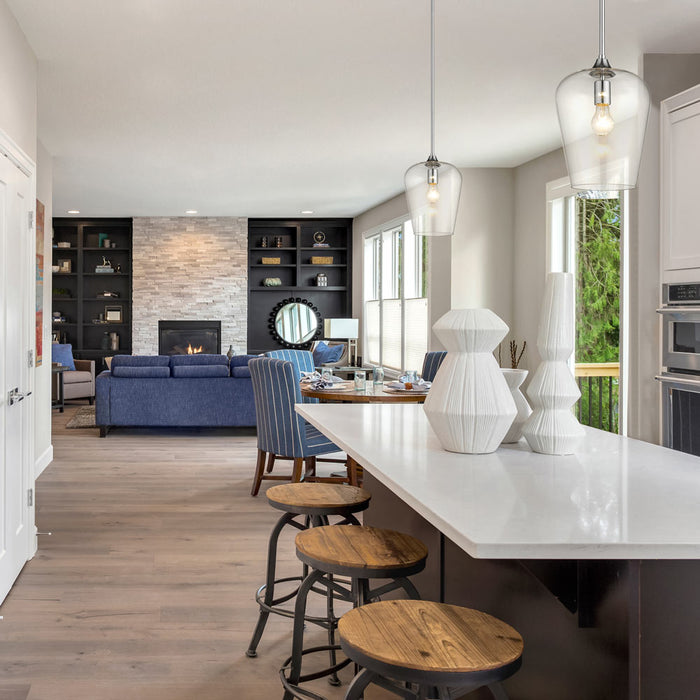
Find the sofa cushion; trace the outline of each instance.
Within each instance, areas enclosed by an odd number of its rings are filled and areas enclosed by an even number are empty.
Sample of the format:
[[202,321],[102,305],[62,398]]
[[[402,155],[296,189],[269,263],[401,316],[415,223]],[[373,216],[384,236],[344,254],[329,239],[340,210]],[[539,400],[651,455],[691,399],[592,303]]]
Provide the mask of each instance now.
[[249,361],[254,358],[259,356],[258,355],[246,354],[241,355],[235,355],[231,358],[230,363],[231,368],[238,367],[247,367]]
[[248,366],[233,366],[231,369],[231,376],[235,378],[250,378],[251,376],[250,370]]
[[170,357],[165,355],[147,356],[133,355],[115,355],[112,359],[111,364],[111,368],[122,367],[170,367]]
[[342,356],[345,346],[341,344],[341,345],[328,346],[325,342],[321,341],[316,346],[313,351],[314,364],[317,366],[329,363],[337,362]]
[[216,365],[224,365],[228,366],[229,361],[226,355],[203,354],[186,355],[174,355],[170,357],[170,364],[171,368],[178,366]]
[[113,377],[148,378],[170,378],[170,368],[161,366],[116,366],[113,360],[111,373]]
[[72,344],[66,344],[52,343],[52,362],[54,362],[62,365],[68,367],[69,370],[74,371],[75,367],[72,351]]
[[200,364],[198,365],[176,365],[171,368],[172,376],[177,378],[188,377],[204,378],[225,377],[229,377],[229,369],[227,365],[215,364],[210,365]]
[[87,383],[91,383],[93,379],[92,373],[88,371],[81,371],[67,371],[63,373],[63,379],[64,385],[87,382]]

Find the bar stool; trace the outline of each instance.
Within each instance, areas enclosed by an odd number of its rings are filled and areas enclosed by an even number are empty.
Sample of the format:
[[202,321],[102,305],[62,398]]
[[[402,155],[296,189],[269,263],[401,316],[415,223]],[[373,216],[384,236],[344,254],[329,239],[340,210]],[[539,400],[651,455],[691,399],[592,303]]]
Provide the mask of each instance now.
[[524,641],[517,631],[503,621],[477,610],[434,602],[411,600],[392,600],[373,603],[351,610],[341,617],[338,627],[341,647],[348,657],[363,668],[349,686],[344,700],[358,700],[371,682],[405,698],[436,697],[448,700],[486,685],[497,700],[508,698],[498,683],[516,672],[520,667]]
[[[272,530],[268,545],[267,569],[265,583],[257,590],[255,598],[260,608],[259,618],[246,654],[250,658],[257,657],[257,648],[265,628],[270,612],[293,619],[295,611],[280,606],[297,595],[298,588],[275,599],[275,585],[296,581],[301,583],[308,575],[308,567],[304,563],[301,575],[275,579],[278,541],[282,531],[287,525],[302,530],[312,527],[329,524],[328,516],[341,516],[340,524],[360,525],[354,514],[367,509],[371,497],[370,493],[361,488],[342,484],[322,483],[290,483],[271,487],[265,492],[269,503],[272,507],[284,512]],[[306,621],[325,626],[328,619],[307,616]],[[298,516],[304,516],[303,523],[295,520]]]
[[[308,593],[317,586],[325,586],[335,599],[349,601],[357,608],[393,590],[403,589],[410,598],[420,598],[419,594],[408,577],[421,571],[424,567],[428,552],[424,544],[412,536],[391,530],[362,526],[335,525],[311,528],[298,534],[296,538],[297,557],[312,569],[301,585],[296,597],[292,649],[292,654],[284,663],[280,671],[281,682],[285,688],[284,700],[289,700],[298,694],[319,700],[323,698],[307,689],[299,688],[300,684],[328,675],[332,684],[338,685],[337,672],[352,661],[348,658],[336,664],[335,653],[339,648],[335,643],[334,634],[337,622],[330,609],[328,619],[329,643],[325,646],[319,646],[303,649],[304,626]],[[329,668],[305,675],[301,674],[302,659],[305,655],[328,650],[331,661]],[[370,590],[369,579],[390,579],[387,583]],[[333,579],[337,575],[350,578],[350,588]]]

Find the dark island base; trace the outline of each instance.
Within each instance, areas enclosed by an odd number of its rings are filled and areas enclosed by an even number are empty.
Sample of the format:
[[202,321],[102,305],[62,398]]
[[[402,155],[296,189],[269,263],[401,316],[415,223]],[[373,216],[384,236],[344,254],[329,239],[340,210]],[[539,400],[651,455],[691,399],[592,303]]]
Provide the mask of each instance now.
[[[511,700],[685,700],[700,697],[700,607],[700,561],[527,560],[477,559],[470,557],[365,470],[365,487],[374,495],[364,518],[365,524],[409,532],[423,540],[430,550],[427,569],[413,580],[424,598],[481,609],[512,624],[525,638],[522,670],[502,684]],[[492,698],[488,692],[478,691],[466,696],[470,700]]]

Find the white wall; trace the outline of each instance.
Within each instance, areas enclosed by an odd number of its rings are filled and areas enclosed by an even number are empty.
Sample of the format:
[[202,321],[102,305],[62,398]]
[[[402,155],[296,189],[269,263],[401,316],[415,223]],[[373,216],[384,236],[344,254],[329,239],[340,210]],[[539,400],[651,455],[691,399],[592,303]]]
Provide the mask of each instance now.
[[536,344],[541,302],[543,298],[546,272],[546,183],[567,176],[563,151],[559,149],[522,165],[514,169],[513,313],[512,337],[519,343],[527,341],[528,346],[521,362],[521,367],[532,371],[538,366],[540,359]]
[[37,69],[36,58],[14,17],[9,10],[4,0],[0,0],[0,127],[35,163],[37,159]]
[[451,240],[451,308],[489,308],[502,318],[508,325],[512,326],[513,284],[513,214],[514,180],[513,169],[497,168],[480,168],[476,169],[461,169],[462,179],[462,190],[455,232]]
[[43,470],[53,460],[53,449],[51,443],[51,344],[52,274],[51,270],[52,258],[52,157],[41,143],[37,143],[37,199],[44,204],[44,276],[43,299],[43,364],[35,370],[34,398],[35,420],[35,477],[39,476]]

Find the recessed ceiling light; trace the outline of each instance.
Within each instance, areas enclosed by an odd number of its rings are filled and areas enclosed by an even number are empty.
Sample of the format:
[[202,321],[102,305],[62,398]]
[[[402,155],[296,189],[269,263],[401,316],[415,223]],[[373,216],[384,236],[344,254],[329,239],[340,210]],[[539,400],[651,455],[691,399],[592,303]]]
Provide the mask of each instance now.
[[79,210],[75,209],[70,209],[72,210],[67,210],[67,213],[70,214],[79,214],[80,212]]
[[187,214],[197,214],[199,210],[189,209],[184,212]]
[[312,214],[315,212],[312,210],[303,210],[299,213],[304,214]]

